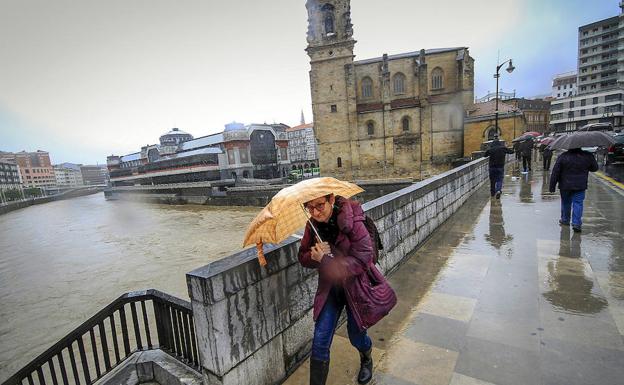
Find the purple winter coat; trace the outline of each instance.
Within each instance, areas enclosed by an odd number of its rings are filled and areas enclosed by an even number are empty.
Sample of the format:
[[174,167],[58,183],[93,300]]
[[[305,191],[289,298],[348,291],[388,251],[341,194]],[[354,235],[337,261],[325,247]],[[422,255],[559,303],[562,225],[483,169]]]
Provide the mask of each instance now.
[[[358,288],[353,283],[353,278],[367,271],[372,264],[373,251],[371,238],[364,224],[365,216],[360,203],[340,197],[336,197],[336,204],[338,208],[337,223],[339,231],[335,244],[331,246],[334,258],[325,256],[320,263],[315,261],[311,257],[311,247],[316,243],[314,235],[309,224],[306,226],[299,250],[298,257],[301,264],[305,267],[318,269],[318,287],[314,301],[314,308],[313,317],[315,322],[324,306],[332,286],[337,285],[342,286],[346,293],[347,301],[352,297],[351,293]],[[361,331],[365,326],[357,324]],[[354,306],[349,303],[350,309]]]

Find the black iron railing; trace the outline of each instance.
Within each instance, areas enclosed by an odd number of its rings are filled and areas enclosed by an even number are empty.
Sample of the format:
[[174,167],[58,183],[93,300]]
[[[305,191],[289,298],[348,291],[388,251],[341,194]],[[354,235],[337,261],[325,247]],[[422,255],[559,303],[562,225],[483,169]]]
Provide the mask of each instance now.
[[121,296],[29,363],[1,385],[34,384],[72,385],[92,384],[135,352],[156,349],[161,349],[196,370],[201,369],[195,333],[193,316],[190,303],[150,288],[149,290],[127,293]]

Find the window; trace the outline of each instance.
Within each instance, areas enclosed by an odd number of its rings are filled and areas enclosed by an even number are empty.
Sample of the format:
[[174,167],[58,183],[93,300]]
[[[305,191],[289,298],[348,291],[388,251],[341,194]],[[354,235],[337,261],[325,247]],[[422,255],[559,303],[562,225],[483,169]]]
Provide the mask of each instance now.
[[321,10],[323,13],[324,26],[326,35],[331,35],[335,33],[334,22],[334,6],[330,4],[326,4],[322,6]]
[[438,67],[436,67],[432,72],[432,90],[436,90],[441,89],[444,87],[443,80],[444,74],[442,69]]
[[331,105],[330,108],[330,109],[332,113],[336,113],[337,111],[337,105],[333,104],[335,105]]
[[581,110],[580,112],[580,116],[582,117],[585,116],[586,112],[585,110]]
[[367,123],[367,131],[368,135],[374,135],[374,122],[370,121],[368,122]]
[[341,157],[338,157],[337,160],[337,167],[340,168],[342,167],[342,161]]
[[598,109],[596,108],[592,108],[592,115],[594,115],[598,114]]
[[372,85],[372,80],[368,77],[366,77],[362,79],[361,84],[361,89],[362,97],[365,98],[371,98],[373,93],[372,90],[373,86]]
[[405,92],[405,77],[406,76],[401,73],[397,73],[394,77],[393,85],[394,87],[394,93],[395,95],[400,94],[404,94]]
[[488,127],[485,133],[485,135],[487,138],[487,140],[493,140],[495,137],[497,133],[495,126],[492,126]]
[[402,130],[405,131],[409,131],[410,129],[410,121],[409,117],[403,117],[402,120]]
[[583,99],[579,102],[581,102],[580,104],[581,106],[585,106],[586,104],[586,99]]
[[593,103],[591,104],[598,104],[598,97],[594,97],[593,99]]
[[574,108],[574,103],[575,105],[574,101],[570,101],[569,104],[570,108]]

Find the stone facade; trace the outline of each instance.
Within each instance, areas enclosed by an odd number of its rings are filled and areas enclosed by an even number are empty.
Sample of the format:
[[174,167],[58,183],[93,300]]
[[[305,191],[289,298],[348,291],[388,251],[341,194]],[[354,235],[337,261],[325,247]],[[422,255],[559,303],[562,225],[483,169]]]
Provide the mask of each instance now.
[[515,98],[506,100],[503,103],[511,106],[515,109],[521,111],[526,121],[526,131],[531,131],[535,132],[546,133],[550,131],[549,127],[550,121],[550,100],[546,100],[537,98],[536,99]]
[[311,60],[310,80],[315,129],[319,144],[321,173],[351,180],[402,177],[421,179],[448,169],[451,160],[462,156],[464,109],[472,103],[474,95],[474,62],[466,47],[426,50],[359,61],[354,61],[353,51],[355,43],[350,17],[350,0],[308,0],[306,4],[309,17],[308,42],[307,52]]
[[[481,145],[488,140],[488,132],[494,128],[495,120],[494,115],[480,119],[468,120],[465,122],[464,145],[464,157],[471,157],[474,152],[481,151]],[[524,117],[518,113],[512,113],[510,114],[503,114],[499,115],[499,131],[500,140],[505,142],[508,147],[511,147],[512,140],[525,132],[526,126]]]

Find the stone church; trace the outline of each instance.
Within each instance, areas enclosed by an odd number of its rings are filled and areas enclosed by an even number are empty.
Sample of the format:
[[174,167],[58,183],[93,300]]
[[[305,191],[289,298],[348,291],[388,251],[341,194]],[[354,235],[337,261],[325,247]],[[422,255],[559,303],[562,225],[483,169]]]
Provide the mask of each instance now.
[[363,179],[404,178],[422,179],[448,169],[452,160],[463,156],[463,119],[466,108],[474,102],[474,62],[466,47],[431,49],[355,61],[353,31],[350,15],[350,0],[307,0],[308,21],[307,50],[311,64],[310,77],[312,104],[322,174],[350,180]]

